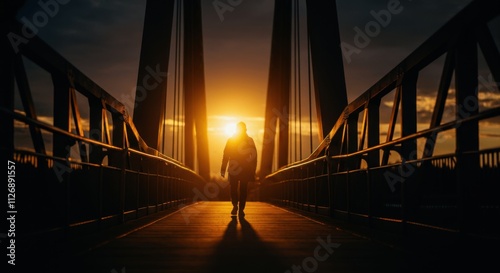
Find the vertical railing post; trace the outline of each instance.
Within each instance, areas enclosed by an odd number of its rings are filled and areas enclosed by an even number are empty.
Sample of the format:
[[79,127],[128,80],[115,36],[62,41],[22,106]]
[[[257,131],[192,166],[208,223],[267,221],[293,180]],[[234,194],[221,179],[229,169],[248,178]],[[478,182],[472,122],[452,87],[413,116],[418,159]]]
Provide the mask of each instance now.
[[[68,80],[59,75],[52,74],[52,79],[54,87],[54,91],[53,114],[54,120],[53,122],[54,126],[70,133],[70,121],[71,117],[70,115],[71,111],[70,106],[70,92]],[[54,157],[66,158],[68,155],[68,151],[69,147],[73,145],[67,137],[63,135],[57,134],[53,134],[53,153]]]
[[350,154],[356,152],[358,149],[358,114],[353,114],[348,117],[347,122],[346,150],[348,156],[346,160],[346,176],[347,198],[347,207],[348,219],[352,218],[351,217],[351,202],[356,202],[356,200],[351,200],[351,182],[350,171],[356,168],[357,162],[356,158],[351,156]]
[[310,207],[309,186],[310,188],[311,180],[312,180],[310,176],[310,169],[312,165],[313,164],[307,164],[306,169],[303,185],[303,201],[307,207],[307,211],[309,211]]
[[97,217],[99,228],[102,228],[103,205],[103,181],[104,171],[104,167],[103,165],[99,165],[99,172],[98,191],[98,213]]
[[[380,141],[380,99],[373,99],[369,101],[367,112],[368,110],[367,119],[367,148],[373,147],[379,145]],[[374,208],[376,195],[374,193],[376,182],[370,177],[373,175],[370,171],[370,169],[380,166],[380,150],[375,150],[367,153],[367,172],[368,200],[369,198],[368,205],[369,211],[368,215],[369,226],[373,228],[373,216],[377,213]]]
[[[415,206],[415,202],[411,200],[415,198],[416,191],[410,190],[413,188],[416,181],[413,176],[408,174],[415,172],[417,166],[413,163],[407,163],[407,161],[417,160],[417,146],[416,139],[411,139],[413,140],[402,142],[401,155],[402,159],[401,168],[405,175],[406,179],[401,186],[401,211],[402,229],[403,235],[406,234],[406,224]],[[411,72],[408,74],[404,75],[401,88],[401,133],[402,137],[410,136],[416,133],[417,129],[417,86],[418,72]]]
[[[476,181],[479,168],[479,161],[476,153],[479,149],[479,129],[477,120],[466,123],[461,123],[457,124],[456,133],[456,149],[457,159],[456,172],[459,199],[458,203],[459,211],[459,228],[462,235],[466,234],[471,230],[473,223],[473,209],[474,203],[471,199],[473,192],[474,181]],[[475,115],[479,112],[478,93],[478,55],[475,34],[473,29],[464,29],[457,44],[455,76],[456,96],[456,119],[459,120]]]
[[[106,111],[103,107],[103,103],[101,99],[95,98],[88,98],[89,108],[90,113],[89,114],[90,123],[89,134],[89,138],[103,143],[103,115]],[[90,143],[89,146],[89,151],[92,151],[89,155],[89,162],[97,164],[101,164],[103,157],[103,151],[101,146]]]
[[[325,158],[326,158],[325,162],[327,170],[327,176],[326,183],[327,181],[328,201],[328,206],[329,214],[333,219],[334,213],[334,199],[333,195],[334,187],[334,178],[333,180],[331,171],[332,169],[331,162],[331,158],[329,154],[330,153],[327,153]],[[326,148],[329,149],[329,147]]]
[[159,189],[160,179],[159,170],[161,161],[159,160],[157,160],[155,166],[156,164],[156,188],[155,193],[156,197],[155,204],[155,212],[158,212],[159,210],[159,205],[160,201],[159,194]]
[[373,226],[373,207],[372,203],[373,187],[372,182],[370,176],[370,166],[367,166],[366,172],[366,176],[367,196],[367,205],[368,203],[367,211],[368,223],[368,227],[371,229]]
[[[150,191],[150,187],[152,178],[150,170],[150,163],[148,162],[147,166],[145,167],[147,170],[145,174],[146,176],[146,215],[149,215],[150,206],[151,204]],[[148,157],[147,161],[149,161],[149,159]]]
[[123,115],[119,113],[113,113],[113,144],[121,149],[119,151],[116,155],[115,153],[110,154],[110,163],[114,166],[120,169],[119,190],[119,209],[118,214],[120,218],[119,221],[123,223],[125,219],[124,220],[125,200],[125,185],[126,171],[128,152],[128,144],[126,140],[126,126]]
[[318,213],[318,199],[316,195],[318,191],[317,192],[318,182],[318,178],[317,161],[314,161],[314,169],[313,173],[314,177],[313,182],[312,195],[314,202],[314,212],[317,213]]
[[[2,95],[0,99],[0,107],[10,112],[14,112],[15,75],[14,69],[15,67],[16,53],[8,38],[16,21],[16,16],[19,8],[23,6],[25,1],[8,1],[6,5],[2,5],[2,10],[0,10],[0,54],[2,55],[0,63],[0,82],[2,86]],[[2,158],[2,162],[12,158],[14,147],[14,119],[8,115],[0,114],[0,124],[2,124],[2,131],[3,139],[0,143]]]

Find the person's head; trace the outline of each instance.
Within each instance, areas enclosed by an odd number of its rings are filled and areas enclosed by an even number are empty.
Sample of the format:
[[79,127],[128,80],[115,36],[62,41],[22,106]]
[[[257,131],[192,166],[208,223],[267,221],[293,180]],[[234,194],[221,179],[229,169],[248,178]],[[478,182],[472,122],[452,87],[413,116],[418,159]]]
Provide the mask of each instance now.
[[246,124],[243,122],[239,122],[236,127],[236,133],[237,135],[241,135],[246,134],[247,129],[246,128]]

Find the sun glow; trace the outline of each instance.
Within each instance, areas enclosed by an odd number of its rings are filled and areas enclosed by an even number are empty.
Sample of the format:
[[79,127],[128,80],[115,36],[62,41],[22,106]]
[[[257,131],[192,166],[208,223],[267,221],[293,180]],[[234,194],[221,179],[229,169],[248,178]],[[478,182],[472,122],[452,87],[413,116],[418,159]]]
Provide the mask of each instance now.
[[233,135],[236,131],[236,123],[232,122],[228,122],[224,127],[224,134],[229,137]]

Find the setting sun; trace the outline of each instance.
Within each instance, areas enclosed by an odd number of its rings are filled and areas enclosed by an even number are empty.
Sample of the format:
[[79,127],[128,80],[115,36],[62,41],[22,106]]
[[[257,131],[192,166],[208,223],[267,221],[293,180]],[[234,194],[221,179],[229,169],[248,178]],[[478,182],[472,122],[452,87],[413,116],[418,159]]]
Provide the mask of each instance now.
[[230,137],[230,136],[234,135],[234,134],[236,131],[236,124],[234,122],[230,122],[225,125],[224,130],[225,135]]

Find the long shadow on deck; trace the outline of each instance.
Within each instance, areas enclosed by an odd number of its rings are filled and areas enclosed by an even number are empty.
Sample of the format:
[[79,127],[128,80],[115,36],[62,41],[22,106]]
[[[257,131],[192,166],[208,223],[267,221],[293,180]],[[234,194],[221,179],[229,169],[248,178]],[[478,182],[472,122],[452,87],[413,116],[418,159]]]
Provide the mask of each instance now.
[[[208,272],[239,272],[243,273],[250,272],[284,272],[291,266],[284,262],[283,258],[279,255],[277,250],[270,245],[262,241],[249,222],[243,217],[232,216],[223,237],[221,241],[217,246],[211,258]],[[238,222],[240,227],[238,230]]]

